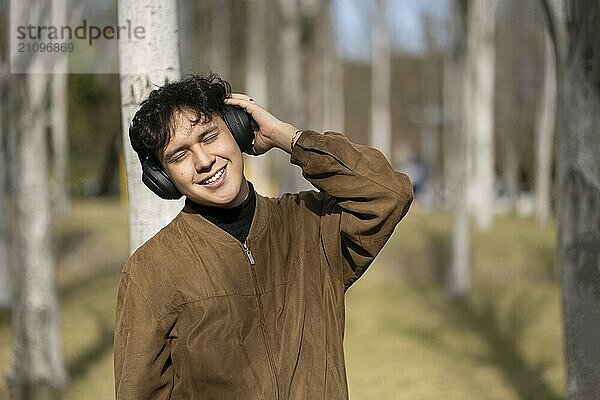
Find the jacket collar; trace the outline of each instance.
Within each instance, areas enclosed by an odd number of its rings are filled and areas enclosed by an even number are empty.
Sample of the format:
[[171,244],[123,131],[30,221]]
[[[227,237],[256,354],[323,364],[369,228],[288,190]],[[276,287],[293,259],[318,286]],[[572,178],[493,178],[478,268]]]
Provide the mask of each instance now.
[[[239,242],[236,238],[209,221],[200,214],[195,211],[190,205],[186,204],[179,215],[190,230],[203,237],[209,237],[213,240],[221,242]],[[256,196],[256,203],[254,215],[246,242],[252,242],[258,239],[262,234],[267,224],[268,218],[268,200],[254,191]]]

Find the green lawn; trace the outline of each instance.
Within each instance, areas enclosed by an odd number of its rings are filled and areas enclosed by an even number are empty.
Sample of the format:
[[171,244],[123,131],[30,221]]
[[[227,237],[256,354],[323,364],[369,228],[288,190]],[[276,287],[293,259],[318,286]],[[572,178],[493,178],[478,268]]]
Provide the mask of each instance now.
[[[451,302],[445,297],[443,284],[448,251],[450,219],[444,214],[425,214],[415,208],[397,229],[391,241],[365,276],[348,291],[347,302],[346,358],[351,399],[560,399],[564,383],[560,295],[556,277],[554,225],[539,227],[530,219],[499,218],[492,230],[474,237],[472,251],[472,291],[468,298],[460,302]],[[86,200],[75,202],[71,218],[57,224],[55,246],[59,261],[58,286],[61,301],[64,349],[70,383],[64,399],[113,399],[112,338],[115,299],[120,267],[127,257],[127,213],[116,201]],[[10,365],[10,324],[7,312],[0,315],[0,373],[5,377]],[[0,381],[0,400],[7,397],[4,379]]]

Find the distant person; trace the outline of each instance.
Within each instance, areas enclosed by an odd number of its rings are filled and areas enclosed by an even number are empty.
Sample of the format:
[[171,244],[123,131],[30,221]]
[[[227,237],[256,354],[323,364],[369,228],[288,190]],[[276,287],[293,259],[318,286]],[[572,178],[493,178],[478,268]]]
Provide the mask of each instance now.
[[[185,207],[171,223],[140,247],[124,265],[118,292],[115,339],[116,399],[346,399],[348,395],[343,348],[345,291],[365,272],[408,210],[413,196],[409,177],[393,170],[379,150],[351,143],[342,133],[302,130],[273,116],[245,94],[230,94],[230,85],[215,75],[205,77],[191,76],[152,91],[134,117],[129,132],[132,145],[143,164],[144,182],[163,198],[187,197]],[[268,199],[255,192],[245,177],[242,150],[259,156],[276,147],[290,154],[290,162],[302,168],[303,176],[319,190],[289,194]]]

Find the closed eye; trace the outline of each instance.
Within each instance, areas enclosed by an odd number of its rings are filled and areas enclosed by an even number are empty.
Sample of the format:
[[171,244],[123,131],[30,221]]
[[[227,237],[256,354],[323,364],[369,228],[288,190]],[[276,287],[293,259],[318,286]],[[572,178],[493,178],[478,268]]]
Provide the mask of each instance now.
[[205,136],[204,137],[202,140],[203,143],[209,143],[213,141],[219,136],[219,132],[217,131],[218,132],[211,133]]
[[176,163],[182,160],[186,157],[187,152],[183,151],[181,152],[179,152],[174,155],[169,159],[169,163]]
[[219,132],[215,132],[217,133],[210,134],[203,138],[202,142],[207,143],[209,143],[215,140],[219,134]]

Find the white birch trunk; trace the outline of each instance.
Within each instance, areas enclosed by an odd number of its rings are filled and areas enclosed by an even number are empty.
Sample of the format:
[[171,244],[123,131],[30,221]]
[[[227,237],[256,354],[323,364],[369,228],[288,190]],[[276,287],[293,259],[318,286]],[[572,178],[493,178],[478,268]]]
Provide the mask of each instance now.
[[557,208],[559,235],[559,259],[563,296],[563,308],[565,328],[566,370],[566,400],[583,400],[600,398],[600,353],[597,349],[600,345],[600,231],[600,98],[599,78],[600,74],[600,32],[597,28],[600,24],[600,4],[596,2],[555,1],[545,0],[544,4],[549,18],[549,25],[557,53],[558,101],[557,146],[558,150],[557,175]]
[[7,73],[7,65],[4,60],[0,60],[0,158],[0,309],[6,309],[10,307],[11,301],[11,291],[9,262],[9,258],[7,252],[7,230],[8,224],[6,212],[7,205],[6,200],[6,196],[8,195],[6,174],[8,169],[8,163],[6,157],[6,130],[7,126],[5,117],[7,114],[5,110],[6,105],[5,101],[6,97]]
[[543,76],[543,85],[536,122],[535,131],[535,138],[536,142],[535,149],[536,154],[535,173],[535,213],[536,219],[539,224],[545,224],[549,219],[551,212],[551,179],[552,155],[554,139],[554,128],[556,117],[556,63],[553,48],[549,35],[546,35],[545,44],[545,58]]
[[310,78],[305,81],[308,89],[308,99],[311,100],[307,102],[308,112],[308,121],[310,128],[319,131],[323,131],[324,127],[324,107],[325,99],[323,89],[325,85],[324,64],[325,43],[324,38],[326,29],[324,22],[325,17],[321,11],[314,14],[304,16],[313,20],[313,28],[310,33],[311,37],[310,44],[306,50],[305,48],[306,58],[311,61],[307,63],[307,73]]
[[130,234],[130,251],[132,252],[172,220],[182,207],[183,201],[167,201],[161,199],[144,186],[141,180],[141,166],[137,155],[131,147],[128,130],[131,121],[141,102],[156,87],[177,79],[180,74],[180,69],[176,4],[175,0],[158,1],[124,0],[118,3],[119,25],[125,25],[128,19],[145,28],[146,38],[141,40],[122,38],[119,42],[119,54],[120,60],[122,120],[125,160],[126,164]]
[[469,162],[470,198],[469,204],[473,207],[478,228],[482,230],[490,227],[493,218],[494,188],[493,137],[493,99],[494,77],[494,14],[495,0],[478,1],[474,0],[469,2],[467,24],[467,54],[465,90],[466,104],[465,108],[468,137],[470,143],[468,158]]
[[434,61],[434,57],[438,52],[438,47],[434,37],[435,23],[428,14],[424,14],[421,18],[426,45],[427,57],[425,62],[420,69],[420,84],[422,96],[420,129],[421,137],[421,156],[427,168],[427,178],[423,190],[423,196],[421,196],[421,204],[426,208],[436,208],[440,206],[440,196],[439,189],[441,184],[441,180],[439,172],[439,134],[438,127],[441,119],[438,113],[438,83],[436,65]]
[[343,62],[338,55],[336,50],[331,11],[328,1],[324,9],[325,16],[323,17],[325,26],[323,40],[325,49],[323,55],[324,83],[323,87],[324,109],[323,111],[324,117],[323,125],[325,130],[329,130],[341,132],[345,132],[345,103],[343,77]]
[[[10,282],[9,260],[7,252],[7,236],[6,231],[7,223],[5,213],[5,207],[6,207],[4,195],[4,180],[0,184],[2,192],[0,196],[0,309],[8,309],[11,304],[11,294],[12,290]],[[0,153],[0,167],[1,165],[3,170],[5,165],[3,155]],[[4,177],[0,177],[1,180]]]
[[[39,399],[58,394],[64,387],[67,379],[63,361],[58,303],[55,290],[54,273],[55,263],[51,248],[51,215],[47,174],[48,166],[46,138],[48,89],[49,78],[47,74],[25,73],[12,76],[10,80],[10,107],[11,179],[13,192],[12,211],[14,220],[13,247],[15,264],[14,273],[14,297],[12,315],[13,362],[9,378],[11,399]],[[49,23],[48,12],[50,5],[48,1],[21,1],[11,3],[11,16],[13,20],[44,25]],[[40,58],[33,54],[22,65],[29,71],[35,70]]]
[[[53,74],[51,84],[51,120],[53,176],[53,181],[52,194],[54,206],[56,213],[63,216],[69,212],[70,206],[70,192],[68,162],[69,157],[68,150],[67,111],[67,84],[68,60],[66,54],[58,58],[53,68]],[[65,0],[52,0],[52,18],[54,26],[62,26],[66,24],[67,5]]]
[[452,2],[451,19],[453,27],[451,52],[446,59],[445,86],[445,101],[447,128],[447,136],[446,142],[448,159],[446,167],[447,180],[449,184],[448,193],[453,217],[450,266],[447,281],[447,293],[450,298],[455,299],[464,297],[470,288],[470,246],[469,221],[467,195],[468,172],[467,167],[467,133],[465,127],[466,116],[464,109],[466,105],[465,101],[464,80],[468,79],[464,69],[466,53],[466,14],[465,1],[455,0]]
[[[246,93],[256,100],[261,105],[268,110],[269,106],[267,79],[267,51],[268,37],[267,32],[268,24],[266,0],[250,0],[247,7],[248,17],[247,27],[248,31],[247,40],[247,60],[246,83]],[[247,172],[257,192],[271,198],[277,194],[270,169],[274,162],[272,152],[268,152],[260,157],[245,156]]]
[[224,79],[230,80],[230,43],[231,21],[231,0],[218,0],[211,3],[212,8],[211,29],[211,65],[212,71],[218,74]]
[[387,0],[373,0],[371,8],[372,12],[371,17],[372,68],[371,77],[371,122],[370,145],[380,150],[391,163],[392,145],[390,99],[391,73],[391,55],[388,23]]
[[458,112],[456,109],[457,96],[456,87],[456,81],[457,73],[450,54],[445,54],[443,62],[443,131],[442,140],[443,162],[443,193],[444,209],[451,209],[451,202],[449,198],[452,196],[453,184],[451,179],[454,166],[452,159],[452,148],[454,127]]
[[[306,125],[305,94],[302,83],[303,73],[303,67],[302,52],[300,40],[300,13],[298,0],[279,0],[282,19],[280,35],[281,68],[281,100],[284,111],[282,118],[301,129],[307,129]],[[278,193],[294,192],[313,187],[302,177],[300,168],[290,164],[287,153],[276,152],[274,157],[278,166],[279,176]]]

